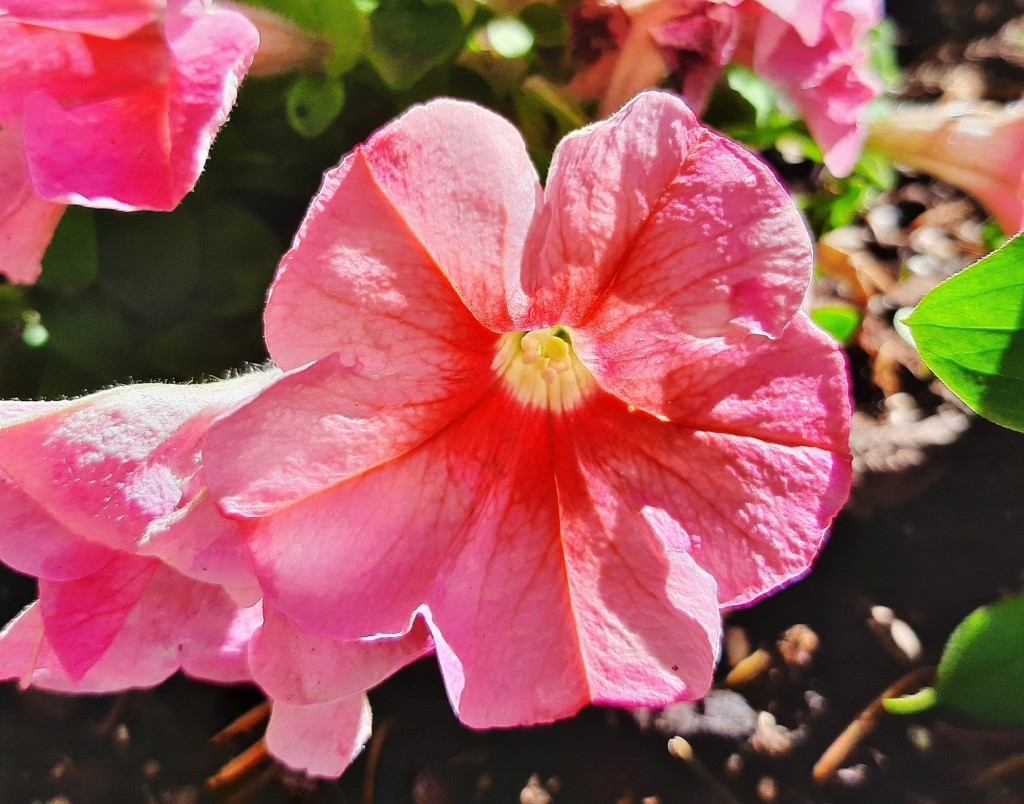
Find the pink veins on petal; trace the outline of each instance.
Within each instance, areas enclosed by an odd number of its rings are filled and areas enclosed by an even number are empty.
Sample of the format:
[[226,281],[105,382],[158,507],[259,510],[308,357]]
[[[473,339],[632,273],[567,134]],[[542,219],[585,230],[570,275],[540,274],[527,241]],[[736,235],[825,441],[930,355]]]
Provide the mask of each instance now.
[[609,120],[571,135],[559,145],[543,192],[522,141],[509,122],[473,105],[443,99],[412,110],[361,145],[329,174],[274,282],[266,313],[267,341],[285,377],[212,426],[202,458],[211,493],[228,516],[252,519],[250,544],[266,605],[312,636],[345,641],[406,633],[414,616],[427,622],[454,707],[474,727],[552,721],[591,702],[651,706],[705,694],[717,657],[722,607],[746,604],[806,573],[850,487],[849,389],[841,350],[798,310],[811,268],[809,239],[797,210],[768,169],[744,150],[701,126],[680,99],[646,92]]

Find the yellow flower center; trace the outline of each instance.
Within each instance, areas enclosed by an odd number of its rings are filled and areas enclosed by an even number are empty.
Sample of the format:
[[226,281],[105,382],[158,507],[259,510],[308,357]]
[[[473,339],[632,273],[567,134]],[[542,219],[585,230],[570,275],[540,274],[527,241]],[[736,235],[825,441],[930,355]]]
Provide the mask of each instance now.
[[545,329],[508,333],[501,338],[493,367],[521,402],[558,412],[571,410],[594,389],[595,382],[590,372],[577,357],[573,348],[570,330],[562,325]]

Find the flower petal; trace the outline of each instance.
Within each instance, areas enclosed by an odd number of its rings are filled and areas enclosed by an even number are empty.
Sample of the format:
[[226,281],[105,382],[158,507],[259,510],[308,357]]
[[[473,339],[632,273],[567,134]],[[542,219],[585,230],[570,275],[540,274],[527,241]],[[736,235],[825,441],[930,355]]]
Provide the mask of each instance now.
[[[524,407],[508,393],[498,391],[429,442],[391,462],[256,523],[252,551],[267,600],[307,631],[348,639],[404,632],[413,613],[421,610],[430,625],[450,695],[463,721],[475,726],[503,726],[547,721],[570,714],[592,700],[650,705],[698,695],[710,680],[719,614],[712,581],[683,555],[683,565],[670,566],[653,530],[634,515],[632,524],[613,527],[586,515],[588,500],[565,512],[571,524],[560,523],[561,475],[553,475],[549,416],[542,410]],[[681,605],[680,587],[709,605],[714,625]],[[607,537],[594,542],[593,528],[606,527]],[[634,605],[649,609],[637,619]],[[637,588],[637,579],[654,591]],[[630,629],[640,628],[642,643]]]
[[413,109],[372,137],[360,150],[378,185],[451,282],[466,306],[486,327],[501,333],[511,328],[507,300],[517,290],[522,251],[541,193],[537,174],[519,131],[502,117],[474,104],[442,98]]
[[199,452],[209,422],[218,414],[262,388],[280,374],[268,370],[209,384],[182,386],[149,384],[116,388],[51,407],[41,408],[38,416],[19,419],[0,429],[0,469],[17,487],[62,524],[88,540],[133,553],[152,522],[179,509],[198,469]]
[[795,313],[811,276],[811,243],[803,222],[785,191],[764,165],[733,143],[702,129],[676,175],[631,241],[601,299],[575,326],[574,346],[601,386],[622,399],[659,416],[672,416],[665,396],[664,377],[682,366],[690,366],[734,347],[749,336],[778,336]]
[[830,523],[850,492],[851,460],[845,445],[808,445],[795,438],[788,443],[776,443],[738,433],[707,432],[659,420],[603,396],[573,415],[574,438],[583,468],[601,475],[627,509],[641,512],[669,549],[687,551],[717,582],[721,606],[742,606],[805,574],[820,548]]
[[259,43],[256,28],[237,12],[174,0],[168,4],[162,33],[148,26],[125,39],[110,40],[61,31],[31,32],[25,39],[25,47],[32,43],[36,52],[50,39],[56,48],[43,59],[47,74],[66,64],[82,76],[75,84],[62,77],[51,86],[37,72],[17,75],[16,98],[22,98],[23,137],[33,183],[38,194],[50,201],[124,210],[145,209],[172,210],[196,184],[214,135],[227,118],[240,81]]
[[0,132],[0,273],[16,284],[32,284],[41,273],[41,261],[65,209],[65,205],[52,203],[39,197],[30,181],[19,130],[3,128]]
[[799,214],[770,170],[743,149],[702,127],[681,101],[664,93],[643,93],[610,120],[568,137],[558,146],[548,183],[545,206],[531,235],[525,271],[533,306],[526,328],[557,323],[572,325],[587,335],[597,370],[606,370],[614,393],[628,392],[615,381],[613,368],[652,353],[679,351],[677,344],[699,338],[735,338],[751,332],[777,334],[796,310],[810,277],[810,240]]
[[21,675],[24,682],[48,688],[79,692],[101,692],[153,686],[181,668],[199,677],[222,682],[234,682],[249,679],[245,656],[247,642],[259,620],[258,610],[241,611],[221,588],[187,579],[156,561],[124,555],[112,561],[101,570],[80,580],[60,583],[41,581],[39,609],[45,629],[36,662]]
[[[500,283],[505,261],[516,261],[532,208],[519,178],[495,190],[494,164],[468,159],[487,142],[471,138],[496,135],[501,166],[522,167],[505,151],[512,151],[510,125],[468,104],[440,102],[410,111],[343,160],[339,167],[329,173],[272,287],[265,315],[268,347],[277,364],[288,370],[338,350],[345,364],[400,385],[450,373],[459,374],[493,355],[494,334],[480,324],[507,323]],[[392,157],[411,171],[433,171],[412,191],[409,178],[386,169],[386,160]],[[443,136],[435,136],[437,114],[446,112],[467,124],[465,132],[447,124]],[[460,169],[444,174],[438,165],[457,159]],[[451,232],[471,227],[472,237],[453,237]],[[441,360],[448,370],[437,371]]]
[[357,695],[373,687],[402,667],[428,653],[432,647],[426,627],[417,620],[407,634],[370,640],[344,641],[303,631],[289,618],[270,607],[265,607],[263,627],[255,634],[250,647],[249,660],[254,680],[274,701],[297,705],[324,703],[342,697]]
[[149,22],[156,20],[167,4],[162,0],[105,0],[99,8],[95,0],[5,0],[4,7],[10,18],[23,23],[45,26],[53,29],[84,33],[115,39],[126,36]]
[[22,492],[0,472],[0,561],[19,572],[41,579],[59,581],[81,578],[100,569],[116,555],[115,551],[83,539],[54,519],[31,498]]
[[266,734],[267,749],[280,761],[292,769],[314,776],[332,778],[339,776],[361,751],[371,733],[371,712],[365,695],[355,695],[324,703],[300,706],[278,702],[274,703]]
[[[451,357],[439,350],[407,359],[411,371],[399,377],[367,375],[359,366],[346,365],[343,356],[335,354],[291,373],[245,405],[212,426],[205,442],[203,462],[208,484],[219,505],[229,515],[253,517],[267,514],[383,463],[431,437],[477,401],[488,388],[493,353],[471,355]],[[396,359],[396,370],[402,373],[402,357]]]

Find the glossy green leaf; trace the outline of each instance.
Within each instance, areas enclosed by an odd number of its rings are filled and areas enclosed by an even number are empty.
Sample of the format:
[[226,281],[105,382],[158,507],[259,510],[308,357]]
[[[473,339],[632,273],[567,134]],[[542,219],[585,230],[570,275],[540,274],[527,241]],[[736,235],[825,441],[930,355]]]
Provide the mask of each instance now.
[[368,58],[376,71],[392,90],[401,90],[409,88],[434,68],[455,55],[464,41],[465,34],[461,15],[454,5],[444,0],[429,2],[425,0],[383,0],[370,17],[370,43]]
[[937,706],[942,711],[961,716],[987,725],[1024,727],[1024,594],[975,610],[955,630],[948,641],[937,671],[935,689]]
[[860,325],[862,318],[860,311],[855,307],[844,305],[836,305],[823,307],[812,310],[810,314],[815,323],[830,334],[843,345],[847,344],[856,333]]
[[1018,235],[1001,248],[932,290],[905,321],[925,362],[949,388],[981,415],[1010,428],[1024,431],[1024,274],[1024,236]]
[[341,82],[328,76],[308,74],[298,77],[289,89],[286,98],[286,111],[288,120],[293,129],[302,136],[311,139],[316,138],[330,127],[342,111],[345,101],[345,89]]

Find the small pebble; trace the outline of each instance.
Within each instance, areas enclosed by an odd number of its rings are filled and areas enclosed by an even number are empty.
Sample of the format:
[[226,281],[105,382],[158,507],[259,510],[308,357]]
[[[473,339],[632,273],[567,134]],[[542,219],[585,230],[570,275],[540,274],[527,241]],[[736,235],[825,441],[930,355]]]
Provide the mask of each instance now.
[[725,770],[729,775],[738,776],[743,772],[745,762],[741,755],[737,753],[733,753],[725,760]]
[[840,769],[836,771],[836,779],[843,785],[847,787],[854,788],[863,786],[868,781],[869,770],[868,766],[864,764],[858,764],[853,766]]
[[731,626],[726,629],[724,641],[724,646],[727,663],[730,667],[734,667],[741,661],[751,654],[751,647],[748,635],[743,627],[735,626]]
[[778,786],[776,780],[768,775],[760,779],[757,786],[757,794],[760,799],[767,803],[776,801],[778,796]]
[[777,642],[777,648],[784,661],[791,667],[808,668],[812,662],[814,655],[820,646],[820,638],[809,626],[802,624],[797,624],[788,629]]
[[907,730],[907,737],[912,746],[921,753],[926,753],[930,751],[933,745],[932,735],[929,729],[918,724],[911,724]]
[[126,724],[121,723],[116,726],[113,736],[114,743],[121,747],[126,747],[130,741],[130,733]]
[[554,800],[547,790],[543,787],[537,774],[533,774],[530,778],[520,794],[520,804],[551,804]]
[[763,649],[758,649],[742,660],[730,671],[725,680],[727,686],[742,686],[748,684],[763,674],[769,667],[771,663],[771,655]]

